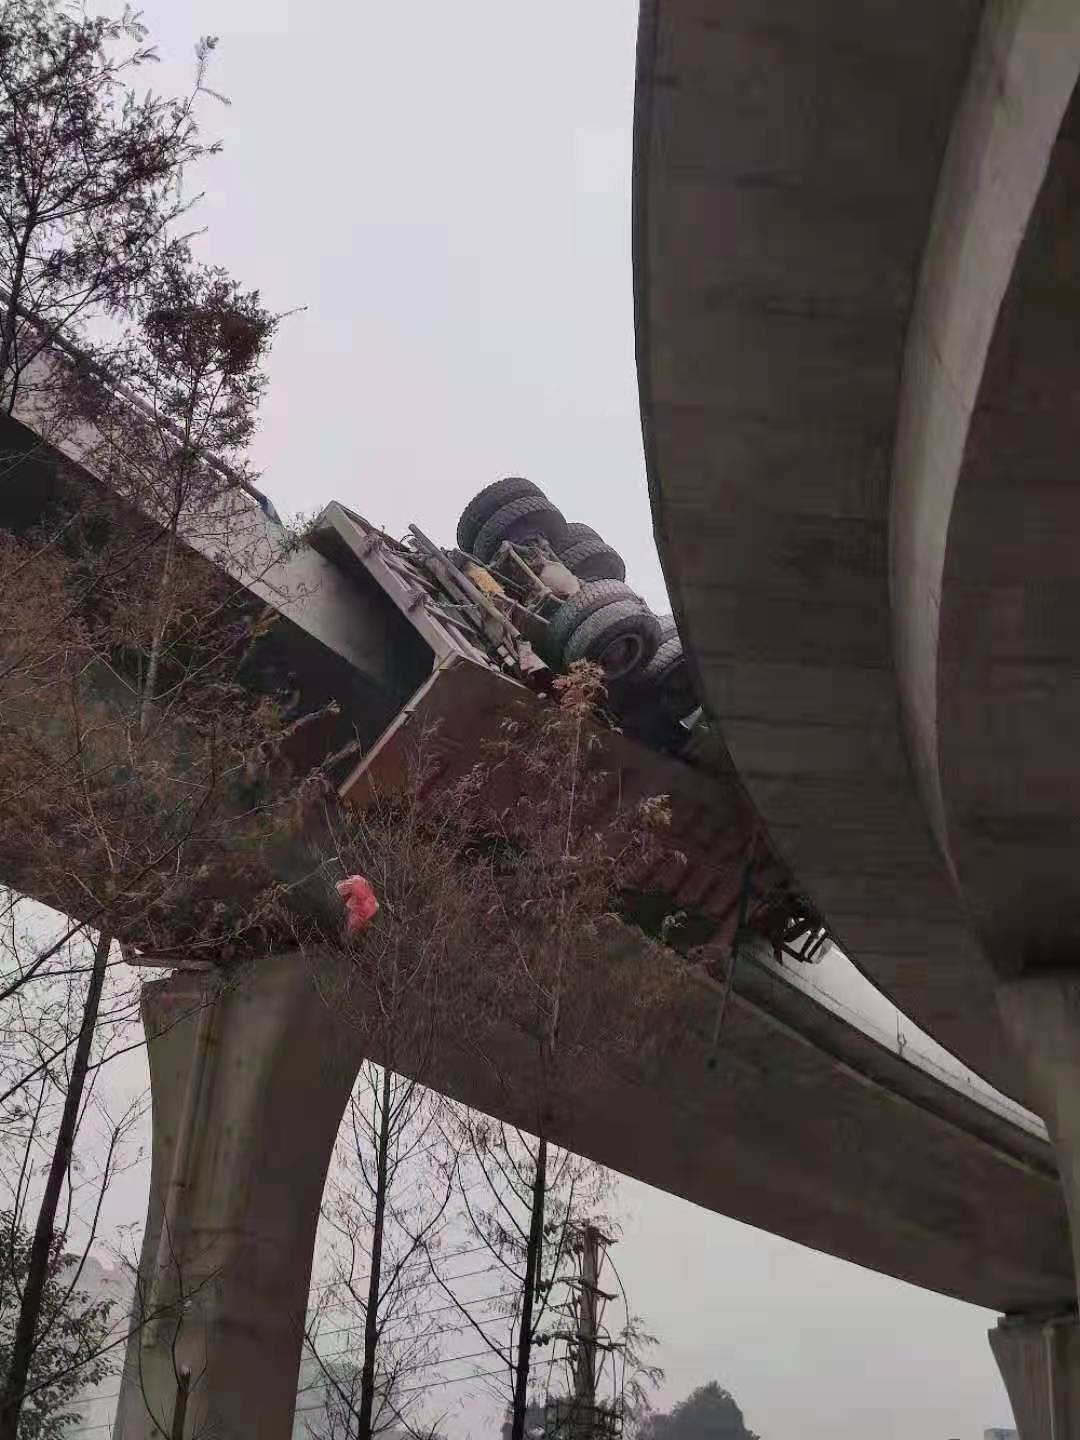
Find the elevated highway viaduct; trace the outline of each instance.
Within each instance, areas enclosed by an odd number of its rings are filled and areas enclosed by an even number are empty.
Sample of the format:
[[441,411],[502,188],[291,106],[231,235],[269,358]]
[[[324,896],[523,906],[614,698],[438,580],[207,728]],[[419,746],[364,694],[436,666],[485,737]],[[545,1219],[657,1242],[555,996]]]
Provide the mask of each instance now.
[[[1075,478],[1080,419],[1080,9],[1068,0],[905,0],[901,3],[644,0],[640,17],[634,179],[635,306],[642,421],[656,532],[675,611],[707,706],[720,720],[735,764],[777,845],[855,963],[944,1047],[1047,1118],[1078,1245],[1080,1237],[1080,762],[1080,489]],[[1080,1433],[1075,1324],[1014,1323],[995,1340],[1023,1437]]]
[[[721,992],[705,976],[687,981],[656,1015],[657,1043],[618,1065],[551,1118],[551,1138],[607,1165],[730,1216],[890,1275],[1001,1311],[1059,1313],[1074,1294],[1067,1222],[1050,1146],[1039,1124],[921,1067],[811,997],[775,966],[749,957],[739,965],[719,1044],[715,1035]],[[290,1429],[321,1188],[340,1118],[368,1038],[325,999],[340,978],[334,957],[281,949],[253,960],[237,977],[184,970],[143,990],[153,1090],[152,1176],[139,1291],[156,1320],[131,1335],[116,1434],[126,1440],[149,1438],[175,1395],[174,1358],[202,1376],[189,1418],[192,1430],[212,1422],[222,1436],[286,1438]],[[270,686],[289,680],[313,708],[332,695],[364,742],[369,766],[392,757],[397,717],[426,710],[442,719],[449,744],[505,705],[513,683],[462,656],[450,665],[424,608],[373,583],[371,536],[341,507],[330,507],[316,542],[281,562],[253,565],[237,580],[282,614],[263,657]],[[676,832],[692,859],[684,883],[729,896],[757,821],[730,766],[698,768],[622,740],[611,755],[613,775],[622,792],[672,795]],[[460,1100],[527,1126],[537,1090],[517,1044],[508,1037],[483,1059],[448,1035],[425,1078]],[[7,420],[2,439],[10,464],[0,522],[23,529],[50,497],[56,459],[30,429]],[[172,1351],[171,1306],[178,1303],[177,1275],[192,1308]]]

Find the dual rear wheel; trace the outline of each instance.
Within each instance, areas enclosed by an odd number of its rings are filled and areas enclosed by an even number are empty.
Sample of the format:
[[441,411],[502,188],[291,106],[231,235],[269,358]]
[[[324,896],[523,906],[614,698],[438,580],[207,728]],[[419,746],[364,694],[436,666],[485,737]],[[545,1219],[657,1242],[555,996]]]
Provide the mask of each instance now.
[[522,544],[543,539],[582,583],[580,588],[549,617],[545,642],[547,662],[561,669],[587,659],[601,666],[610,681],[632,681],[636,688],[654,688],[665,693],[679,690],[679,678],[687,673],[680,643],[670,617],[658,618],[625,583],[625,563],[591,526],[569,522],[534,483],[524,477],[510,476],[496,481],[478,493],[464,509],[456,529],[459,549],[488,565],[504,542]]

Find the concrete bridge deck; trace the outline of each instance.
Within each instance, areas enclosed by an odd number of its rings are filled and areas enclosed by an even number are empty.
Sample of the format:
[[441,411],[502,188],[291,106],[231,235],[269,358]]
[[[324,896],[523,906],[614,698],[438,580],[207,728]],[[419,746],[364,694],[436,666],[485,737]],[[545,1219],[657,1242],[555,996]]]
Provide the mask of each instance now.
[[712,5],[646,0],[641,10],[634,196],[636,316],[643,430],[658,542],[680,628],[737,766],[782,853],[854,961],[924,1030],[1003,1090],[1032,1098],[998,1009],[996,980],[1033,968],[1075,965],[1079,951],[1080,769],[1076,762],[1080,649],[1080,491],[1074,482],[1080,367],[1080,288],[1076,283],[1080,204],[1080,10],[1066,0],[855,3],[771,1]]

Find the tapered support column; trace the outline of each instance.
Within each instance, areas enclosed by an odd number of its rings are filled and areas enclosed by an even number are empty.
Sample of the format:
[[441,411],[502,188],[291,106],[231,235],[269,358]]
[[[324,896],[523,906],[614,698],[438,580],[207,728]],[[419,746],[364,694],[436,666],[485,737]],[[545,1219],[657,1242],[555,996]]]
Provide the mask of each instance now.
[[114,1440],[157,1440],[170,1434],[179,1372],[185,1367],[192,1374],[184,1436],[214,1436],[216,1440],[288,1440],[291,1431],[315,1236],[324,1181],[339,1124],[361,1060],[358,1034],[336,1020],[305,957],[291,954],[266,957],[232,979],[179,976],[144,986],[142,1007],[150,1058],[153,1118],[151,1195],[141,1257],[134,1331],[128,1343]]
[[1074,1316],[1034,1317],[1005,1317],[989,1334],[990,1345],[1004,1381],[1021,1440],[1077,1440],[1080,1435],[1080,1329]]
[[[1080,970],[1065,969],[1024,976],[999,983],[998,996],[1003,1022],[1024,1065],[1038,1107],[1046,1123],[1054,1149],[1070,1223],[1074,1274],[1080,1277]],[[1074,1308],[1064,1315],[1049,1317],[1006,1317],[990,1335],[990,1341],[1009,1394],[1021,1440],[1080,1440],[1080,1332]]]
[[1001,982],[998,988],[999,1007],[1006,1028],[1026,1070],[1038,1109],[1046,1123],[1054,1149],[1070,1223],[1074,1271],[1080,1277],[1080,969],[1063,969]]

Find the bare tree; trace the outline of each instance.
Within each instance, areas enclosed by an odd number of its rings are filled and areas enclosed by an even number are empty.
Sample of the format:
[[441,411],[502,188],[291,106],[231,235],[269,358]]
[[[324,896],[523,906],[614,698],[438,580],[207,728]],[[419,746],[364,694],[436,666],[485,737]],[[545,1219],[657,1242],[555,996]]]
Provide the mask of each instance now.
[[521,707],[507,717],[471,777],[474,807],[469,824],[490,853],[492,903],[475,963],[487,981],[485,1019],[479,1042],[491,1049],[512,1043],[529,1082],[517,1101],[530,1133],[544,1138],[552,1115],[627,1057],[651,1045],[658,1011],[686,973],[679,956],[626,920],[624,896],[662,861],[681,861],[668,842],[670,814],[666,796],[624,797],[608,751],[603,676],[597,667],[582,663],[555,681],[553,699]]
[[252,693],[243,682],[243,663],[266,626],[261,605],[204,556],[208,525],[219,555],[247,543],[251,505],[240,475],[210,461],[207,451],[241,452],[264,384],[262,365],[277,320],[218,271],[207,271],[178,250],[139,298],[136,326],[119,351],[148,401],[134,405],[91,373],[71,368],[66,396],[95,437],[86,458],[101,487],[75,475],[63,495],[66,522],[47,531],[9,537],[3,558],[15,572],[43,569],[54,582],[28,633],[19,623],[17,574],[0,577],[0,593],[11,597],[6,674],[0,681],[0,859],[22,887],[76,920],[10,974],[1,998],[26,997],[27,986],[52,984],[68,938],[84,930],[94,935],[93,959],[79,986],[80,1003],[56,1060],[64,1061],[63,1102],[54,1134],[6,1374],[0,1384],[0,1438],[14,1440],[40,1328],[42,1297],[87,1088],[102,1000],[116,939],[167,959],[203,955],[225,964],[262,948],[281,921],[283,888],[274,864],[321,785],[318,775],[295,774],[286,749],[291,727],[274,695]]
[[[359,1029],[374,1060],[363,1066],[339,1142],[339,1170],[323,1205],[324,1226],[336,1245],[336,1270],[308,1329],[308,1344],[335,1396],[336,1425],[350,1415],[349,1437],[366,1440],[391,1427],[426,1435],[432,1426],[417,1419],[423,1386],[400,1383],[433,1366],[440,1348],[422,1319],[429,1253],[438,1252],[455,1186],[455,1156],[442,1123],[442,1102],[425,1087],[443,1029],[462,1013],[469,984],[459,960],[474,940],[477,918],[490,902],[488,868],[470,860],[472,784],[430,789],[437,776],[437,742],[433,732],[421,732],[411,750],[401,786],[391,795],[376,795],[366,809],[326,810],[324,820],[330,847],[311,861],[320,866],[328,899],[348,876],[364,876],[377,896],[379,909],[359,932],[350,936],[343,926],[331,947],[339,964],[330,968],[319,962],[313,974],[341,1022]],[[356,1374],[322,1358],[317,1338],[329,1311],[356,1324],[362,1362]]]
[[596,1084],[601,1073],[646,1044],[651,1017],[683,969],[675,956],[621,919],[622,893],[645,873],[663,850],[669,816],[664,796],[622,806],[608,770],[604,742],[602,677],[594,667],[581,666],[556,683],[557,702],[533,707],[505,721],[499,738],[479,768],[477,830],[487,835],[494,851],[495,924],[487,930],[483,962],[497,978],[494,1027],[511,1029],[532,1077],[529,1096],[517,1102],[531,1117],[527,1132],[485,1124],[467,1127],[472,1160],[488,1183],[490,1204],[467,1207],[473,1226],[512,1281],[511,1339],[478,1326],[506,1366],[510,1382],[511,1440],[523,1440],[534,1348],[548,1333],[553,1299],[583,1221],[595,1214],[603,1186],[598,1169],[549,1146],[551,1124],[561,1106],[572,1105],[582,1085]]
[[536,1348],[549,1329],[554,1294],[571,1267],[568,1242],[599,1201],[600,1171],[550,1146],[552,1124],[561,1107],[573,1105],[581,1087],[646,1043],[654,1010],[683,971],[677,956],[624,922],[622,893],[654,864],[665,845],[667,807],[662,796],[622,805],[608,767],[604,737],[602,676],[586,665],[558,681],[553,699],[522,698],[475,765],[454,780],[436,733],[423,737],[430,764],[412,759],[391,800],[374,794],[359,822],[364,842],[346,864],[371,879],[383,910],[353,944],[354,963],[368,979],[354,1008],[358,1023],[383,1026],[388,976],[404,979],[390,1013],[409,1017],[409,1043],[394,1050],[393,1066],[414,1075],[439,1046],[470,1044],[493,1071],[504,1074],[512,1058],[518,1078],[511,1105],[528,1120],[522,1130],[472,1119],[445,1128],[453,1150],[462,1145],[487,1192],[487,1202],[465,1199],[466,1223],[503,1274],[510,1298],[495,1317],[478,1317],[433,1264],[433,1273],[508,1378],[513,1440],[522,1440]]
[[[441,1103],[431,1092],[383,1067],[366,1062],[352,1096],[339,1141],[336,1167],[323,1202],[323,1227],[330,1240],[331,1278],[321,1289],[306,1331],[307,1348],[322,1376],[336,1432],[350,1440],[368,1440],[391,1429],[427,1434],[417,1418],[424,1388],[414,1382],[439,1359],[438,1327],[425,1322],[425,1300],[431,1289],[427,1255],[439,1250],[454,1189],[454,1161],[444,1153],[438,1120]],[[339,1343],[327,1352],[322,1331],[337,1337],[358,1337],[359,1346]],[[359,1353],[360,1366],[341,1361],[341,1356]]]
[[[96,1087],[103,1065],[125,1040],[132,1017],[124,990],[110,971],[100,936],[94,944],[65,946],[66,972],[53,970],[10,1000],[0,1053],[7,1077],[16,1076],[0,1104],[0,1154],[3,1158],[5,1220],[0,1238],[0,1277],[6,1334],[2,1357],[4,1381],[19,1386],[22,1431],[56,1402],[102,1370],[112,1347],[101,1326],[102,1313],[79,1288],[90,1251],[99,1237],[102,1208],[113,1180],[131,1160],[127,1145],[141,1109],[138,1096],[114,1113]],[[0,973],[9,969],[22,936],[13,930],[0,945]]]
[[317,1378],[300,1393],[307,1402],[314,1395],[314,1401],[298,1407],[298,1413],[304,1416],[305,1432],[315,1440],[351,1440],[355,1434],[356,1420],[360,1402],[361,1378],[361,1366],[348,1359],[330,1358],[319,1355],[317,1359]]
[[618,1398],[624,1435],[639,1436],[649,1423],[653,1410],[653,1396],[665,1379],[665,1371],[653,1359],[659,1341],[656,1336],[646,1329],[640,1316],[630,1310],[624,1290],[625,1322],[617,1336],[617,1376]]
[[[221,553],[237,557],[254,532],[265,547],[267,528],[251,529],[252,505],[237,474],[203,460],[204,447],[242,448],[263,386],[262,362],[277,320],[215,271],[171,266],[140,307],[140,328],[126,343],[130,369],[156,401],[157,410],[132,405],[88,375],[72,375],[71,396],[95,422],[87,460],[105,487],[73,474],[58,504],[69,513],[62,544],[41,531],[7,538],[9,570],[49,573],[54,580],[29,632],[21,626],[16,584],[0,573],[0,607],[11,622],[0,686],[0,710],[6,723],[0,749],[0,808],[19,820],[19,840],[4,857],[9,873],[26,875],[23,888],[67,913],[119,935],[138,929],[141,945],[169,944],[164,918],[185,909],[188,919],[172,940],[221,953],[230,938],[221,895],[199,905],[208,854],[221,853],[226,832],[239,867],[283,819],[279,779],[289,768],[282,750],[288,731],[275,695],[252,693],[242,682],[242,666],[267,627],[261,604],[195,549],[191,537],[214,527]],[[229,918],[251,926],[250,894]]]
[[484,1350],[498,1363],[486,1379],[491,1391],[506,1403],[513,1436],[520,1440],[537,1382],[537,1364],[545,1371],[549,1391],[561,1344],[567,1339],[575,1267],[574,1250],[586,1222],[597,1215],[609,1185],[602,1168],[550,1145],[548,1141],[468,1111],[460,1111],[454,1121],[463,1154],[461,1173],[466,1179],[460,1193],[467,1231],[490,1256],[493,1291],[503,1299],[480,1306],[454,1286],[435,1255],[431,1266],[439,1287],[459,1312]]
[[[303,1419],[307,1434],[314,1440],[353,1440],[360,1401],[362,1367],[347,1359],[335,1358],[320,1364],[317,1381],[304,1392],[307,1403],[297,1409]],[[398,1433],[407,1433],[414,1440],[442,1440],[436,1424],[417,1421],[414,1416],[393,1427]],[[397,1396],[395,1403],[401,1406],[416,1393],[426,1391],[423,1383],[404,1386],[404,1393]]]
[[0,7],[0,301],[0,405],[7,414],[14,410],[31,361],[56,340],[86,339],[86,322],[124,313],[172,242],[172,228],[190,206],[180,187],[186,166],[216,148],[200,143],[195,111],[205,88],[206,65],[216,42],[205,38],[197,48],[195,81],[189,96],[173,99],[135,92],[143,71],[157,57],[135,12],[127,8],[121,17],[89,16],[59,0],[5,0]]
[[[625,800],[607,748],[603,676],[597,667],[583,663],[555,681],[551,699],[521,692],[489,742],[479,737],[480,758],[461,773],[459,754],[446,751],[437,728],[425,732],[390,772],[384,793],[375,774],[357,813],[352,845],[342,845],[334,877],[355,870],[369,878],[383,910],[348,950],[356,998],[352,1010],[356,1023],[382,1028],[388,977],[396,977],[394,1014],[408,1018],[410,1036],[420,1034],[425,1064],[438,1044],[469,1045],[500,1075],[510,1052],[522,1077],[515,1100],[531,1134],[546,1134],[548,1115],[590,1080],[649,1043],[657,1009],[681,981],[687,969],[677,954],[626,920],[625,895],[662,860],[680,861],[668,842],[669,810],[665,795]],[[398,1043],[395,1068],[414,1074],[417,1045]],[[454,1033],[457,1020],[467,1020],[466,1034]]]

